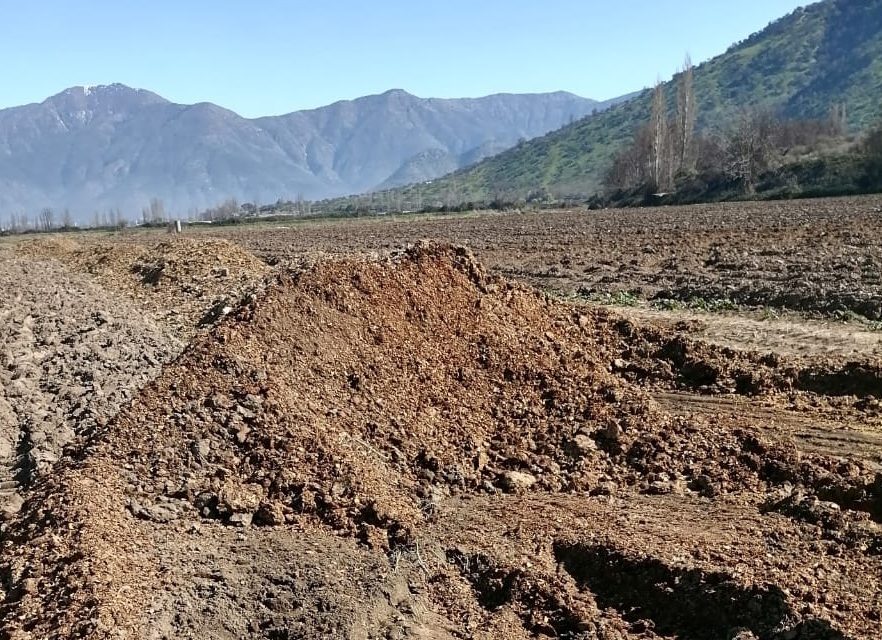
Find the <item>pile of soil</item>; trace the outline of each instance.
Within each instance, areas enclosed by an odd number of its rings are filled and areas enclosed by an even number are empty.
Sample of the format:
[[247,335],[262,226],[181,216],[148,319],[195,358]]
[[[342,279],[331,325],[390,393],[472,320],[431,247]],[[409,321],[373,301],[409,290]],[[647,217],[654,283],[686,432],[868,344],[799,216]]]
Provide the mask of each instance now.
[[18,252],[26,256],[58,260],[78,271],[92,275],[107,289],[127,294],[137,300],[149,311],[155,312],[158,320],[173,327],[183,336],[189,337],[198,325],[210,323],[238,304],[239,299],[254,288],[270,271],[270,267],[237,245],[224,240],[208,240],[177,237],[149,246],[108,241],[84,245],[67,238],[38,239],[19,245]]
[[[147,607],[181,552],[171,538],[229,546],[227,531],[284,527],[344,535],[397,559],[412,552],[416,566],[441,577],[429,593],[455,620],[467,592],[485,608],[505,604],[510,575],[531,575],[481,570],[481,555],[449,548],[443,568],[426,568],[419,542],[451,501],[502,499],[498,494],[561,495],[609,502],[638,493],[726,503],[797,523],[832,538],[849,557],[873,552],[882,506],[882,480],[861,464],[799,453],[792,445],[767,442],[756,430],[663,413],[640,389],[617,374],[610,326],[600,312],[574,308],[527,288],[487,274],[465,249],[421,246],[380,260],[328,260],[282,275],[193,343],[74,459],[67,460],[39,486],[3,542],[3,631],[18,637],[108,637],[115,632],[143,635]],[[664,637],[653,635],[596,635],[571,620],[560,626],[546,622],[529,628],[549,636],[564,628],[570,637]],[[576,580],[591,583],[595,565],[630,566],[628,561],[601,551],[588,569],[576,562],[570,570]],[[787,618],[793,604],[788,600],[778,618],[782,634],[761,637],[843,637],[800,635],[802,617]],[[575,562],[571,545],[545,551],[565,564]],[[502,519],[489,526],[520,536],[518,523]],[[832,592],[819,614],[835,608],[840,596]],[[278,628],[263,637],[294,637]],[[559,516],[552,501],[546,517]],[[609,599],[628,602],[618,590]],[[556,608],[550,595],[539,603]],[[822,519],[835,510],[840,518]]]
[[[602,343],[608,337],[596,320],[533,291],[485,274],[465,250],[416,249],[389,261],[330,261],[282,278],[265,295],[239,309],[229,321],[192,346],[115,424],[118,451],[124,451],[132,468],[125,472],[140,514],[149,517],[158,500],[181,500],[206,517],[279,525],[306,514],[382,548],[410,541],[413,530],[445,496],[471,492],[611,492],[622,486],[655,493],[686,492],[713,494],[763,489],[768,479],[815,484],[827,471],[824,461],[802,463],[793,448],[765,443],[750,431],[721,429],[662,414],[641,392],[611,373]],[[847,482],[861,488],[872,482],[869,472],[858,467]]]

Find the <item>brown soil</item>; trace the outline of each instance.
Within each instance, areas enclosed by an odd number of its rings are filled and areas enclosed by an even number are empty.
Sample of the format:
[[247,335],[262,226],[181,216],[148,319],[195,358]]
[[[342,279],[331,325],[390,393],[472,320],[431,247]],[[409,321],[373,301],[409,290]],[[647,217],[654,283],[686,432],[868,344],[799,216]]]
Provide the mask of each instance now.
[[68,272],[58,263],[27,260],[2,252],[0,275],[0,464],[0,521],[21,507],[22,493],[61,458],[64,448],[91,436],[96,429],[103,427],[132,396],[184,347],[170,332],[131,307],[126,298],[103,289],[86,278]]
[[694,339],[742,351],[772,352],[790,358],[820,358],[861,359],[869,357],[882,358],[882,327],[854,320],[846,321],[831,318],[807,317],[803,314],[778,310],[709,312],[684,309],[664,310],[641,305],[632,307],[615,306],[615,312],[645,323],[657,324],[668,330],[683,333]]
[[[421,247],[380,257],[329,258],[276,272],[212,329],[196,334],[188,347],[111,420],[40,478],[2,534],[0,637],[415,638],[874,638],[882,617],[882,476],[878,472],[878,363],[796,359],[734,351],[588,307],[575,306],[485,272],[466,249]],[[789,437],[764,413],[723,409],[726,398],[789,417],[792,428],[848,416],[861,427],[846,457],[840,450]],[[694,392],[721,404],[709,410],[687,400]],[[152,303],[162,309],[180,288]]]
[[305,252],[345,253],[389,250],[425,239],[467,245],[490,270],[557,293],[588,295],[594,292],[635,292],[640,298],[725,299],[736,303],[826,313],[849,311],[877,320],[882,319],[882,195],[853,198],[738,203],[600,211],[550,211],[459,216],[413,217],[310,222],[282,228],[260,227],[219,228],[208,233],[229,239],[268,260],[296,259]]
[[266,264],[246,251],[225,240],[196,240],[180,237],[146,245],[104,239],[82,243],[63,237],[52,237],[21,243],[17,249],[19,255],[60,261],[75,271],[95,276],[98,282],[106,288],[132,297],[159,321],[172,327],[184,337],[189,337],[197,325],[210,323],[236,304],[269,270]]

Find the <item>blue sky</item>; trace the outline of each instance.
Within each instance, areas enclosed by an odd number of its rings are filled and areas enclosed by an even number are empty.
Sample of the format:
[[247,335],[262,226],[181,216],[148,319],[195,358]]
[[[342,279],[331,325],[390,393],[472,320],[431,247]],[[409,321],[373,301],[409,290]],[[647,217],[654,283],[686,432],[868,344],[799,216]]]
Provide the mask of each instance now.
[[807,2],[788,0],[754,0],[698,2],[691,0],[407,0],[380,1],[328,0],[321,1],[153,0],[149,2],[44,0],[0,0],[0,107],[39,101],[72,85],[121,83],[152,90],[175,102],[213,101],[249,117],[282,113],[400,87],[422,97],[478,96],[496,92],[530,92],[566,90],[597,99],[609,98],[650,85],[658,76],[669,78],[688,51],[697,63],[722,52],[730,45]]

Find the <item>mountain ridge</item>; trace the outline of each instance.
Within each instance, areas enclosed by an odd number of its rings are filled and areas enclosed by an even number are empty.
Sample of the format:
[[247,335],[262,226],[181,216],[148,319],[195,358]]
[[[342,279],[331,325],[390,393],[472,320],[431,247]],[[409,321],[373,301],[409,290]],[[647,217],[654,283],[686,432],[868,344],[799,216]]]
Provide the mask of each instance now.
[[0,110],[0,215],[19,211],[33,214],[42,207],[69,208],[82,220],[93,211],[119,207],[131,218],[153,197],[164,199],[168,209],[182,213],[215,205],[231,196],[241,201],[272,202],[279,198],[319,198],[374,189],[403,170],[410,160],[431,151],[440,152],[438,162],[424,161],[406,169],[409,178],[432,179],[465,162],[483,158],[482,150],[497,151],[517,143],[519,139],[540,135],[615,102],[599,102],[562,91],[545,94],[495,94],[478,98],[420,98],[400,89],[282,115],[247,118],[213,103],[178,104],[150,91],[118,84],[70,87],[40,102]]
[[[882,0],[826,0],[799,8],[728,48],[725,52],[695,67],[695,91],[698,102],[699,127],[706,131],[725,126],[726,119],[740,108],[770,109],[788,118],[823,118],[834,104],[846,104],[851,131],[858,134],[882,116]],[[449,201],[453,192],[459,201],[485,202],[498,198],[516,201],[542,189],[556,196],[588,197],[602,188],[602,179],[616,152],[631,141],[637,128],[649,120],[651,92],[647,89],[634,99],[614,106],[593,118],[585,118],[434,181],[431,186],[420,186],[419,201],[439,206]],[[664,84],[669,104],[674,105],[677,75]]]

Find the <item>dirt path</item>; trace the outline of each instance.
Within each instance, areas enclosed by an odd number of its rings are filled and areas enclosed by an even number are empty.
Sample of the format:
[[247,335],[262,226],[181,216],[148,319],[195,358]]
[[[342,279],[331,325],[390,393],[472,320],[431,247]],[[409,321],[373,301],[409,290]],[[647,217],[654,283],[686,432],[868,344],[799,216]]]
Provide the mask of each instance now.
[[665,412],[680,416],[698,415],[731,425],[739,423],[757,427],[771,440],[794,442],[801,451],[847,459],[860,460],[882,472],[882,421],[879,417],[871,418],[865,412],[840,410],[835,415],[819,410],[796,410],[782,406],[777,398],[763,400],[732,396],[711,396],[680,392],[657,392],[653,396]]
[[755,311],[733,312],[703,312],[684,309],[664,310],[638,306],[633,307],[613,306],[613,310],[620,315],[682,331],[693,338],[735,349],[777,353],[786,356],[809,357],[835,357],[845,359],[861,359],[882,356],[882,329],[873,324],[854,321],[846,322],[831,319],[809,318],[797,313],[764,313]]

